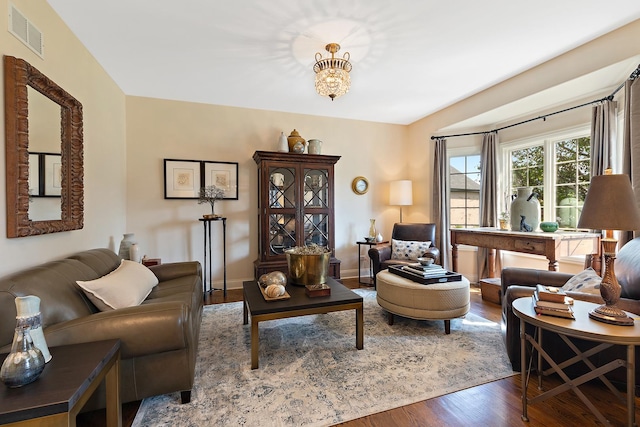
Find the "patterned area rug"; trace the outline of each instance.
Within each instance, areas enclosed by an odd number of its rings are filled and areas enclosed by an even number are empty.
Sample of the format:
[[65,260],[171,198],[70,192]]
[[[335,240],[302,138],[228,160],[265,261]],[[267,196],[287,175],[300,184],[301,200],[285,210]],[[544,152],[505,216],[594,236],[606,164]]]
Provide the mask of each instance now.
[[242,325],[242,302],[205,306],[196,371],[196,381],[190,404],[181,405],[178,393],[144,399],[133,426],[326,426],[423,400],[513,375],[501,337],[500,325],[472,314],[451,321],[451,335],[445,335],[443,321],[416,321],[396,316],[394,326],[388,326],[386,315],[376,302],[374,290],[358,290],[364,299],[364,350],[355,349],[355,311],[349,311],[262,322],[260,326],[260,369],[250,370],[250,327]]

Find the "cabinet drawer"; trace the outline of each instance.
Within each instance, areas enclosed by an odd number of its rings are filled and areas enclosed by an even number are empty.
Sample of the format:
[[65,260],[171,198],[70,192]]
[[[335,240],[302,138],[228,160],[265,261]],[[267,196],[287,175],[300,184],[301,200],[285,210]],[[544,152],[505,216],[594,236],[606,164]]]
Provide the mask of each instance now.
[[517,251],[524,251],[534,253],[543,254],[545,246],[544,242],[528,240],[529,239],[516,239],[514,242],[514,246]]

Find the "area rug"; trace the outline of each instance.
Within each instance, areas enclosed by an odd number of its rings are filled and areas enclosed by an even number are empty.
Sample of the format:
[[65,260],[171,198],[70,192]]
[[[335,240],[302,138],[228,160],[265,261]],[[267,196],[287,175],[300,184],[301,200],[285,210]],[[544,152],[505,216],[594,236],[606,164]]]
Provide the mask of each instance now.
[[355,349],[355,310],[269,321],[260,323],[260,337],[259,370],[250,370],[250,326],[242,324],[242,302],[205,306],[192,399],[189,404],[180,405],[179,392],[144,399],[132,426],[326,426],[405,405],[513,375],[501,337],[500,325],[472,314],[451,321],[451,335],[445,335],[443,321],[417,321],[396,316],[393,327],[388,325],[386,315],[376,302],[374,290],[358,290],[364,299],[364,350]]

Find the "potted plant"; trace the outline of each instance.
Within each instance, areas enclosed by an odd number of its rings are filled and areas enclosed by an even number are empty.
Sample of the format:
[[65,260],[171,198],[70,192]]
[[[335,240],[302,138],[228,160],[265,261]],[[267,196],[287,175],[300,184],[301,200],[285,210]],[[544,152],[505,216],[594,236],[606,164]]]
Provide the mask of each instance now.
[[504,211],[500,213],[499,219],[500,229],[503,230],[508,230],[509,217],[509,213],[505,211]]
[[205,218],[216,218],[219,216],[215,214],[214,207],[216,201],[224,198],[225,190],[214,185],[210,185],[201,188],[199,197],[198,204],[209,203],[211,207],[211,214],[206,214],[202,216]]

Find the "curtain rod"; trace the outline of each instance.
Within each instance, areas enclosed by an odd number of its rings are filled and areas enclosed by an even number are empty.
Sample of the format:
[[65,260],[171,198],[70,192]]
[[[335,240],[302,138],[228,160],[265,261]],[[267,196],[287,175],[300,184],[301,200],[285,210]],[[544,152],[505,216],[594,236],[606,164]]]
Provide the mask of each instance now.
[[[611,101],[619,90],[623,88],[626,82],[626,81],[619,86],[608,96],[582,104],[551,113],[543,115],[516,123],[495,129],[488,131],[482,131],[466,133],[437,136],[431,136],[430,140],[432,140],[464,136],[481,135],[500,131],[509,128],[524,124],[541,119],[545,122],[547,117],[580,108],[586,106],[602,102],[606,100]],[[631,74],[628,80],[634,80],[640,76],[640,64]]]

